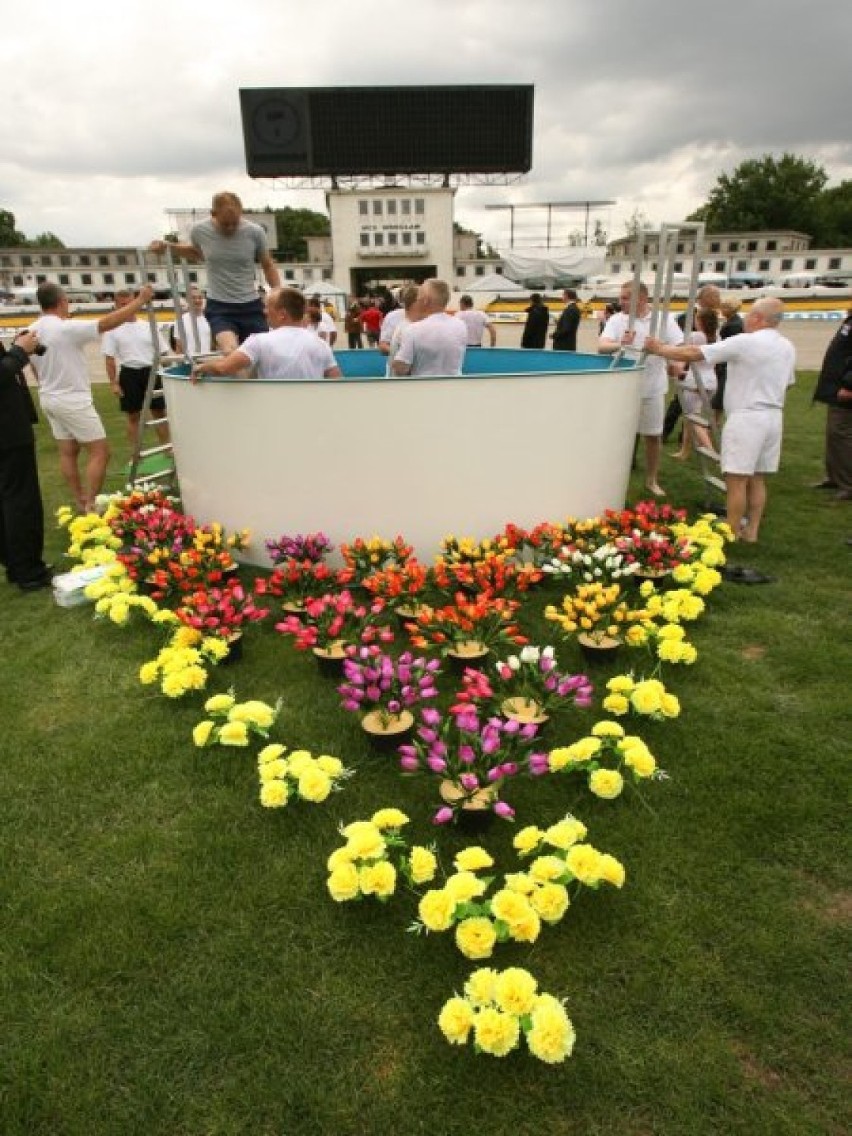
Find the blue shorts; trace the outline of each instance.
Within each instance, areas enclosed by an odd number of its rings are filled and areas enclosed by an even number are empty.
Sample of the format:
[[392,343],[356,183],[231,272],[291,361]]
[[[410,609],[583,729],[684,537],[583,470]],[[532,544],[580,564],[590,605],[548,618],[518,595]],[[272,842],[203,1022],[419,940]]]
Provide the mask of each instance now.
[[269,328],[264,313],[262,301],[258,299],[244,303],[227,303],[208,298],[206,302],[205,313],[214,339],[219,332],[230,331],[237,335],[240,344],[251,334],[267,332]]

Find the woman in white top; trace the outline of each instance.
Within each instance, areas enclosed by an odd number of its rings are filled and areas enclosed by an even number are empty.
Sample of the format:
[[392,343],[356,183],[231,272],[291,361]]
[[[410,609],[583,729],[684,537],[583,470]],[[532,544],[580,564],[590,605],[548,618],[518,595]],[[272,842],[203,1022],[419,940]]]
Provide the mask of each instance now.
[[[680,399],[684,414],[681,448],[671,456],[683,461],[689,457],[693,445],[715,453],[711,436],[707,428],[689,420],[688,415],[701,414],[704,409],[704,402],[698,388],[696,373],[709,400],[716,393],[717,381],[715,366],[706,362],[698,362],[686,367],[683,373],[678,379]],[[718,316],[715,310],[699,308],[696,312],[697,329],[689,334],[688,343],[700,347],[716,341],[718,332]]]

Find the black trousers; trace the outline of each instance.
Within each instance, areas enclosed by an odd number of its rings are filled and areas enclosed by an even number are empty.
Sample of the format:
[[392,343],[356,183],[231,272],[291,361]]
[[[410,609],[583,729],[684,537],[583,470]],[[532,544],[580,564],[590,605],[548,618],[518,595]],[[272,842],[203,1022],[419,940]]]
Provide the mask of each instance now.
[[0,450],[0,562],[5,568],[10,583],[21,583],[39,578],[47,571],[43,558],[44,526],[43,504],[40,491],[35,445],[29,445]]

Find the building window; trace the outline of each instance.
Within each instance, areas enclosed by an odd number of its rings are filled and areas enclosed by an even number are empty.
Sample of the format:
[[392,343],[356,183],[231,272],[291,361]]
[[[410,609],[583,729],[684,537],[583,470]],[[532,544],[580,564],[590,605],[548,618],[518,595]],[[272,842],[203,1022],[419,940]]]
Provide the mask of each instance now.
[[156,284],[157,280],[156,272],[147,272],[147,279],[148,283],[152,284]]
[[817,267],[817,260],[814,258],[807,258],[805,261],[805,270],[815,270]]
[[683,254],[684,252],[684,244],[682,243],[678,243],[676,247],[676,253],[679,254]]
[[109,285],[114,285],[114,275],[111,273],[103,273],[103,280],[104,284]]
[[402,199],[400,203],[401,207],[401,214],[404,216],[410,216],[411,212],[411,203],[410,199]]
[[721,273],[725,271],[726,263],[723,259],[718,261],[714,262],[714,271]]
[[88,266],[91,262],[91,257],[87,254],[80,254],[79,259],[79,264],[83,266]]
[[415,201],[415,215],[421,215],[421,216],[425,214],[425,199],[417,198]]
[[611,267],[612,267],[612,274],[618,274],[621,270],[620,263],[613,263]]
[[828,265],[828,270],[837,270],[841,269],[842,263],[842,259],[839,257],[833,257],[829,258]]
[[14,275],[13,279],[14,285],[19,287],[23,286],[24,280],[22,275]]
[[360,235],[360,247],[368,247],[370,242],[368,233],[362,232]]
[[769,252],[777,250],[777,240],[768,240],[766,243],[766,250]]
[[395,199],[388,199],[386,205],[386,211],[389,216],[395,216],[397,213],[397,203]]
[[419,230],[415,235],[415,241],[418,246],[425,245],[425,233]]
[[397,232],[393,231],[387,234],[388,238],[388,246],[396,246],[398,243],[398,236]]
[[758,247],[758,243],[755,239],[747,242],[747,251],[752,252],[757,251]]
[[758,265],[759,271],[765,272],[770,270],[771,264],[770,260],[766,259],[760,260]]
[[458,265],[456,272],[457,276],[463,277],[466,273],[465,266],[463,265]]
[[52,257],[48,255],[41,255],[40,262],[42,266],[52,266]]
[[303,277],[304,281],[313,281],[314,275],[313,268],[309,267],[305,267],[303,270]]
[[124,279],[125,283],[133,285],[136,281],[135,274],[133,273],[124,273]]
[[47,278],[44,274],[36,274],[36,283],[39,284],[45,282]]
[[358,200],[358,210],[360,216],[367,216],[369,213],[369,202],[366,200]]
[[747,260],[737,260],[736,265],[737,271],[743,272],[747,270],[748,266]]
[[384,247],[384,235],[381,233],[374,233],[374,243],[375,247]]
[[730,241],[729,244],[729,251],[734,252],[739,251],[739,241]]
[[710,252],[720,252],[720,242],[711,242],[710,247]]
[[793,260],[790,258],[786,258],[781,260],[781,271],[792,271],[793,267]]
[[70,282],[69,274],[64,273],[59,275],[59,284],[65,287],[69,286]]
[[410,231],[404,231],[402,234],[402,244],[405,246],[410,246],[412,243],[412,235]]
[[683,273],[683,262],[676,261],[674,265],[674,271],[678,273]]
[[26,253],[21,256],[21,263],[22,267],[32,267],[32,257]]
[[503,270],[502,266],[495,266],[495,273],[499,275],[503,275]]
[[285,279],[290,280],[294,280],[294,270],[290,269],[286,269],[284,272]]
[[474,270],[476,276],[483,276],[485,271],[484,266],[476,265]]
[[0,256],[0,263],[4,266],[11,267],[11,259],[8,255]]
[[372,205],[373,203],[373,214],[378,216],[382,215],[383,211],[383,203],[381,199],[374,199]]
[[88,273],[81,274],[81,284],[92,286],[92,275]]
[[125,265],[128,263],[126,254],[118,254],[116,259],[118,265]]
[[109,257],[103,254],[99,254],[97,258],[97,262],[99,266],[109,266]]
[[60,265],[66,267],[70,267],[71,263],[71,256],[63,253],[60,257]]
[[198,283],[198,271],[189,271],[188,276],[191,283]]
[[322,269],[322,276],[323,280],[331,280],[331,269]]

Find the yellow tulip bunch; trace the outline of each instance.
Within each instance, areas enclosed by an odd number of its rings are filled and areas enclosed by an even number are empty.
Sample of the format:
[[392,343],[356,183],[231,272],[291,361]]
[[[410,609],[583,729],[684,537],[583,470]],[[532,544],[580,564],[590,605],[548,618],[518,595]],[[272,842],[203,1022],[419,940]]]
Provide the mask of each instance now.
[[580,585],[575,592],[564,597],[560,608],[548,604],[544,613],[546,619],[556,622],[567,635],[582,632],[597,640],[605,638],[622,639],[629,624],[648,618],[644,608],[634,609],[622,595],[622,587],[616,582],[607,585],[595,582]]

